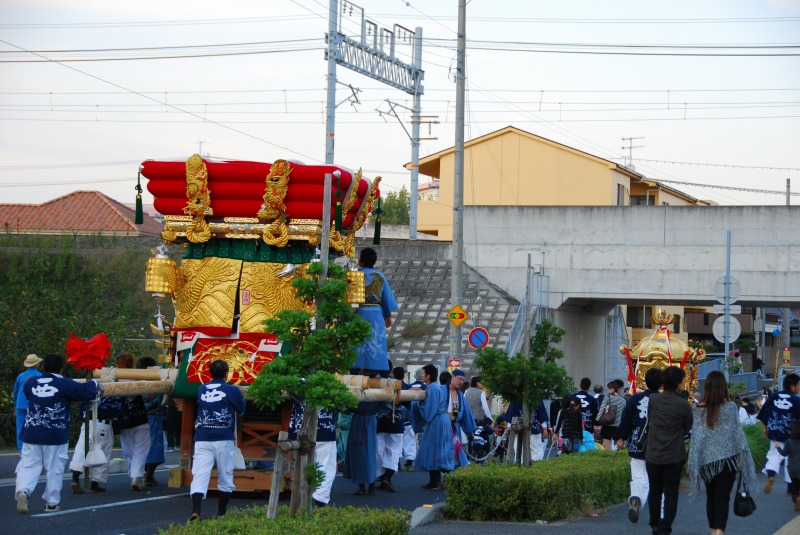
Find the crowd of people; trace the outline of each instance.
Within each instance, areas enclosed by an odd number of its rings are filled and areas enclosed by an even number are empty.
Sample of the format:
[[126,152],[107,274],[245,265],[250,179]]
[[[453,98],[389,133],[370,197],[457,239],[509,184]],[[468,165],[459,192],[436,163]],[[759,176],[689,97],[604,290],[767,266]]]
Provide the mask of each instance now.
[[[104,387],[94,379],[82,384],[60,375],[65,362],[62,356],[53,353],[42,358],[32,354],[27,356],[23,364],[26,370],[17,377],[13,394],[17,417],[17,437],[20,454],[15,495],[18,513],[27,514],[29,507],[28,503],[42,469],[48,476],[43,498],[46,512],[60,512],[62,480],[66,466],[72,472],[71,491],[77,495],[86,492],[79,479],[87,468],[90,492],[105,492],[115,434],[119,436],[133,492],[158,484],[155,475],[156,468],[165,461],[167,446],[164,424],[167,412],[163,397],[147,395],[100,397]],[[82,425],[71,460],[67,466],[71,407],[72,401],[80,402],[81,419],[95,411],[96,416],[89,418],[88,425]],[[133,354],[123,353],[115,357],[116,368],[146,368],[157,365],[152,357],[142,357],[136,363]],[[173,449],[179,442],[177,429],[169,426]],[[88,461],[87,456],[101,452],[104,462]],[[180,423],[178,417],[173,420],[173,425]]]
[[[784,378],[782,390],[771,395],[760,406],[748,399],[733,403],[724,374],[714,371],[705,378],[702,393],[689,400],[683,368],[671,366],[663,370],[651,367],[644,377],[646,389],[632,395],[622,380],[610,380],[604,388],[583,377],[579,391],[547,404],[541,402],[530,411],[530,460],[537,463],[545,458],[545,443],[558,444],[557,454],[572,454],[599,447],[609,450],[627,449],[631,470],[628,518],[635,524],[646,504],[653,534],[670,534],[677,511],[680,481],[685,466],[697,492],[706,491],[707,519],[713,535],[725,532],[733,484],[752,492],[757,485],[754,465],[742,427],[761,421],[770,446],[766,457],[764,494],[770,494],[781,469],[796,511],[800,509],[800,376],[791,373]],[[386,337],[397,303],[383,274],[374,269],[378,254],[369,248],[363,250],[358,263],[365,277],[365,301],[356,312],[371,325],[371,337],[359,349],[351,374],[400,379],[402,388],[425,390],[425,400],[409,402],[361,401],[355,410],[337,415],[325,410],[318,410],[315,458],[325,477],[312,496],[315,506],[327,506],[338,465],[359,496],[375,495],[376,491],[396,492],[392,477],[402,469],[427,471],[429,480],[421,490],[442,490],[445,475],[462,466],[512,454],[517,459],[524,457],[519,436],[509,442],[509,432],[525,426],[522,405],[512,404],[494,420],[480,376],[472,377],[468,388],[463,370],[441,371],[431,363],[416,370],[413,382],[407,384],[405,370],[389,362]],[[83,426],[70,465],[73,493],[81,494],[80,476],[88,466],[89,491],[104,492],[109,466],[89,464],[84,441],[109,458],[115,434],[119,435],[133,491],[156,485],[155,470],[165,459],[165,450],[178,445],[177,433],[164,423],[175,422],[176,405],[158,396],[99,397],[104,387],[94,379],[82,384],[62,377],[63,357],[28,355],[13,390],[20,453],[15,494],[19,514],[28,513],[28,501],[43,469],[48,473],[43,498],[46,512],[59,512],[63,472],[66,465],[71,402],[82,401],[82,411],[96,411],[88,426]],[[212,469],[216,465],[219,495],[217,516],[224,515],[233,489],[237,417],[245,412],[243,389],[227,384],[228,364],[220,359],[210,364],[211,380],[200,387],[194,441],[190,520],[199,520]],[[116,357],[116,368],[155,367],[155,360],[124,353]],[[303,403],[298,399],[292,413],[289,432],[297,434],[303,415]]]

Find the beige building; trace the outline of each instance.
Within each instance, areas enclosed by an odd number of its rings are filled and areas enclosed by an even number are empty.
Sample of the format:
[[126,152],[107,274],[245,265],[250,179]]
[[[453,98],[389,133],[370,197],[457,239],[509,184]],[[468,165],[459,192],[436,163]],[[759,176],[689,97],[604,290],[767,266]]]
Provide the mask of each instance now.
[[[509,126],[465,143],[464,158],[464,206],[595,206],[624,205],[707,205],[712,203],[698,200],[679,191],[647,179],[642,175],[616,163],[530,133],[512,126]],[[442,241],[452,241],[452,202],[454,191],[454,146],[419,160],[419,172],[434,180],[419,187],[418,216],[418,232],[435,235]],[[432,188],[438,188],[438,195],[431,195]]]
[[[624,166],[511,126],[501,129],[464,143],[464,206],[567,206],[688,205],[705,206],[713,203],[696,199],[684,193],[654,181]],[[420,186],[418,205],[418,232],[435,236],[441,241],[452,241],[455,149],[451,147],[420,160],[419,172],[434,180]],[[660,307],[676,317],[676,323],[671,330],[685,340],[686,334],[680,322],[685,316],[683,307],[662,307],[655,305],[631,307],[625,313],[629,337],[633,342],[651,334],[650,313]],[[432,188],[438,188],[437,195],[432,195]]]

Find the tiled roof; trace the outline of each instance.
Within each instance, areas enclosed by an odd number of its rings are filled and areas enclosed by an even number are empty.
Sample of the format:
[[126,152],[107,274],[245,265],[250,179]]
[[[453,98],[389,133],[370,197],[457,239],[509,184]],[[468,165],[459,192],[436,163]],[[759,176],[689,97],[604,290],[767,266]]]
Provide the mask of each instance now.
[[145,213],[143,225],[134,225],[135,211],[119,202],[97,191],[76,191],[39,205],[27,204],[0,204],[0,231],[27,233],[111,233],[131,235],[158,235],[163,230],[163,226],[151,216]]

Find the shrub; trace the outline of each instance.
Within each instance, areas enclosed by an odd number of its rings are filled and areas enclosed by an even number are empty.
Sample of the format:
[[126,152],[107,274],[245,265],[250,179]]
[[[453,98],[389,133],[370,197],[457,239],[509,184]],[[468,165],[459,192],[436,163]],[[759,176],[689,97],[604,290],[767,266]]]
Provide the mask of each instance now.
[[756,470],[760,470],[765,466],[766,456],[770,446],[770,442],[763,435],[764,426],[760,421],[754,425],[743,426],[744,431],[751,454],[753,458]]
[[417,339],[425,337],[432,333],[434,329],[434,325],[423,319],[414,318],[407,321],[402,332],[401,336],[406,339]]
[[508,521],[527,522],[537,520],[553,521],[567,518],[590,509],[624,502],[629,495],[630,461],[626,451],[612,452],[599,450],[577,454],[560,456],[554,459],[537,463],[528,468],[515,465],[490,464],[486,465],[473,464],[449,474],[446,480],[447,495],[445,514],[452,518],[476,521]]
[[227,534],[245,535],[252,534],[289,535],[363,535],[394,535],[407,534],[410,528],[410,512],[396,509],[381,510],[349,507],[344,508],[330,507],[316,509],[310,514],[301,513],[292,519],[287,506],[281,506],[278,510],[277,518],[273,520],[266,519],[266,507],[254,507],[230,510],[223,518],[180,525],[171,525],[167,530],[159,530],[160,534],[169,535],[192,534],[206,534],[210,535]]

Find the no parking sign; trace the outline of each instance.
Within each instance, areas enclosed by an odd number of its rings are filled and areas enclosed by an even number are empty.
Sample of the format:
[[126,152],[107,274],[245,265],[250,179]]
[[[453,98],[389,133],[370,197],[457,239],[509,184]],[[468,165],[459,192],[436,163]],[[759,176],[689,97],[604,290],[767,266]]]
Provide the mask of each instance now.
[[489,337],[488,333],[485,328],[477,327],[472,329],[469,333],[468,337],[468,341],[472,348],[477,349],[482,349],[487,347],[489,341]]

